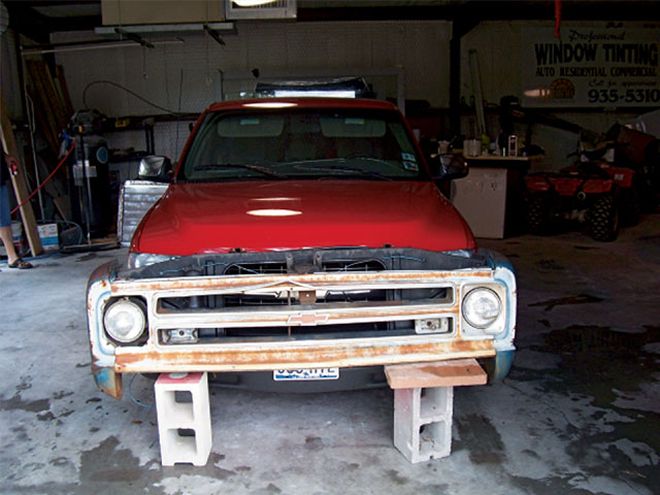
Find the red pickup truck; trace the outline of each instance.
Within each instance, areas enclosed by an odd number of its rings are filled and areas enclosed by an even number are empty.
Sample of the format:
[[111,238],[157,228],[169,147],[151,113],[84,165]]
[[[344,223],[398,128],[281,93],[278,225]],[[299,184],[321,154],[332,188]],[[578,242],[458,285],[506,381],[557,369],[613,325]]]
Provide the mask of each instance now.
[[438,189],[439,183],[468,173],[463,160],[453,156],[423,156],[402,115],[387,102],[328,98],[269,99],[215,103],[200,116],[174,170],[165,157],[152,157],[143,163],[142,174],[170,181],[167,191],[145,216],[132,239],[127,266],[108,264],[99,267],[90,278],[87,303],[93,374],[99,388],[113,397],[122,397],[122,374],[207,371],[211,379],[228,386],[292,390],[332,390],[384,385],[383,365],[471,358],[479,358],[493,380],[507,375],[512,362],[516,312],[516,281],[509,262],[495,253],[478,249],[469,227]]

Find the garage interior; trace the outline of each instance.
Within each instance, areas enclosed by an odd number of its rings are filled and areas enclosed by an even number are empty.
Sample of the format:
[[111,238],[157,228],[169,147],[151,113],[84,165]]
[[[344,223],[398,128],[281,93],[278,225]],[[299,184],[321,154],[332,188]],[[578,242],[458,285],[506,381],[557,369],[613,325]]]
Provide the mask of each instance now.
[[[20,184],[9,188],[15,246],[33,270],[15,270],[0,257],[0,350],[5,379],[0,386],[0,416],[3,426],[0,492],[9,494],[74,493],[198,493],[313,494],[334,493],[655,494],[660,488],[660,213],[658,209],[660,82],[657,45],[660,38],[660,2],[588,0],[496,2],[473,0],[285,0],[241,8],[238,1],[0,0],[2,136],[19,162]],[[161,154],[177,161],[196,118],[210,103],[254,96],[258,83],[363,77],[375,98],[396,103],[424,147],[462,152],[471,168],[467,177],[441,186],[472,228],[480,246],[506,255],[515,267],[518,290],[516,354],[510,375],[498,384],[455,388],[451,456],[411,465],[392,445],[393,395],[389,388],[320,394],[289,394],[211,388],[212,451],[206,466],[161,466],[153,380],[138,374],[126,380],[124,398],[116,401],[97,390],[91,376],[85,302],[87,278],[100,263],[126,260],[131,234],[147,209],[164,191],[167,183],[137,184],[141,158]],[[585,149],[606,151],[605,141],[620,145],[627,128],[641,134],[641,152],[630,139],[618,148],[626,164],[646,186],[635,195],[621,195],[622,220],[614,239],[596,239],[585,215],[569,212],[542,232],[534,228],[529,177],[577,165]],[[561,51],[553,57],[543,50],[560,40],[566,44],[627,43],[645,47],[641,52],[609,50],[605,77],[584,53]],[[70,143],[83,140],[100,173],[90,182],[80,181]],[[558,77],[573,85],[572,89],[540,86]],[[576,71],[565,70],[572,57],[581,61]],[[131,190],[142,199],[129,205]],[[641,80],[643,89],[626,92]],[[110,152],[98,161],[100,149]]]

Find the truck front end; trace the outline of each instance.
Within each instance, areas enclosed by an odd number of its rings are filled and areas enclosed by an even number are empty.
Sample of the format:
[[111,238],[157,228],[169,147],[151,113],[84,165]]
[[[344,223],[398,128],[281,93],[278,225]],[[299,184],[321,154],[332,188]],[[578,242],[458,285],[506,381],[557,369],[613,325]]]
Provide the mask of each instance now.
[[439,253],[416,249],[363,249],[301,250],[264,254],[246,253],[182,257],[134,270],[121,270],[109,264],[99,268],[91,279],[88,294],[88,313],[94,377],[99,388],[115,398],[122,395],[122,374],[205,371],[218,373],[272,371],[274,380],[285,379],[288,373],[307,369],[319,379],[339,379],[343,369],[405,363],[440,361],[470,357],[488,360],[492,379],[507,375],[514,351],[516,303],[515,278],[507,261],[487,251]]
[[467,358],[482,359],[493,380],[507,375],[513,357],[516,311],[515,275],[507,261],[494,253],[477,249],[470,228],[436,186],[452,176],[452,162],[438,162],[440,172],[433,173],[397,108],[385,102],[330,99],[278,99],[223,103],[208,108],[194,129],[166,193],[145,216],[132,239],[128,266],[103,265],[90,278],[87,303],[93,372],[98,387],[113,397],[121,397],[123,374],[205,371],[221,381],[228,376],[263,376],[272,383],[311,384],[335,384],[334,390],[370,384],[346,381],[359,370],[381,369],[390,364],[433,362]]

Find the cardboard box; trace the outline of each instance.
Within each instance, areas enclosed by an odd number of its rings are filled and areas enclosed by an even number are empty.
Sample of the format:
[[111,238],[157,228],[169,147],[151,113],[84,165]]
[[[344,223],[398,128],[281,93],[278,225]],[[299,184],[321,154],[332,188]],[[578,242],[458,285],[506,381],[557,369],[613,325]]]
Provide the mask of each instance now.
[[60,247],[59,244],[58,226],[55,222],[50,224],[38,225],[38,232],[44,251],[48,252],[53,251],[58,251]]

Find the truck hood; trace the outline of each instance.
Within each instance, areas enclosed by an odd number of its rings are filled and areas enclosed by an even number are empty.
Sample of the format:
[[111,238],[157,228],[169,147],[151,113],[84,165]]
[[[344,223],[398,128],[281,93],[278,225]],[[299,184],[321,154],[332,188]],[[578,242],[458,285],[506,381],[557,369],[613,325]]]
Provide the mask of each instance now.
[[475,243],[470,228],[432,182],[348,180],[305,180],[301,181],[258,181],[173,184],[145,217],[137,230],[132,242],[131,251],[179,256],[210,253],[224,253],[234,250],[263,251],[334,247],[402,247],[439,251],[475,248]]

